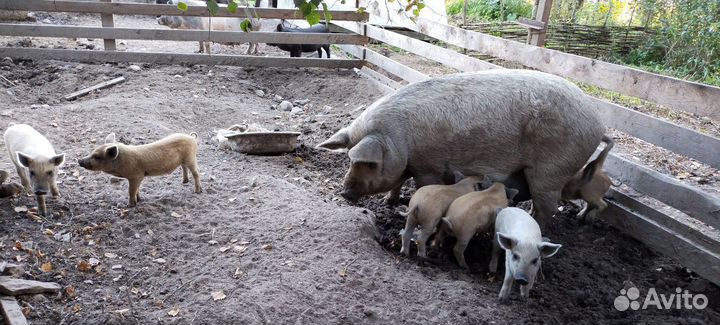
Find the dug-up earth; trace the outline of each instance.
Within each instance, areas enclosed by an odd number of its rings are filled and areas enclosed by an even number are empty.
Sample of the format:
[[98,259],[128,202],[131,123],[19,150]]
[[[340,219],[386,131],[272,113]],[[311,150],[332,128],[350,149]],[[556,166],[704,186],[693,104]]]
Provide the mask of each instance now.
[[[37,62],[4,60],[0,62],[0,133],[12,122],[30,124],[48,137],[58,151],[68,155],[59,178],[61,197],[48,200],[49,216],[42,218],[33,213],[34,198],[0,199],[0,260],[23,265],[22,278],[59,283],[63,289],[59,294],[17,296],[31,324],[307,324],[718,324],[720,320],[720,289],[670,258],[658,254],[600,221],[585,222],[572,217],[578,208],[566,205],[545,235],[563,246],[559,253],[543,263],[543,275],[527,301],[514,292],[510,301],[502,305],[496,298],[502,283],[487,272],[490,242],[486,235],[472,240],[466,255],[472,271],[460,270],[449,251],[433,251],[426,262],[399,256],[399,231],[405,222],[395,210],[382,206],[380,197],[368,197],[356,205],[347,204],[338,194],[348,162],[346,155],[317,150],[313,147],[349,122],[382,94],[376,85],[348,70],[288,69],[191,66],[95,65],[50,61]],[[87,154],[112,131],[123,143],[144,144],[175,132],[200,134],[199,162],[204,193],[194,194],[191,185],[182,185],[180,172],[144,180],[141,190],[143,199],[136,208],[127,208],[127,182],[79,168],[76,160]],[[301,132],[299,149],[280,156],[253,156],[219,149],[212,139],[217,130],[237,123],[257,123],[274,130]],[[622,288],[638,287],[643,298],[651,287],[668,296],[678,287],[708,296],[709,306],[701,311],[687,309],[619,311],[612,307]],[[123,75],[127,81],[70,102],[63,95]],[[0,143],[0,170],[13,170],[4,143]],[[280,99],[298,103],[295,113],[273,109]],[[410,186],[401,199],[406,205],[413,190]],[[13,172],[9,181],[20,181]]]

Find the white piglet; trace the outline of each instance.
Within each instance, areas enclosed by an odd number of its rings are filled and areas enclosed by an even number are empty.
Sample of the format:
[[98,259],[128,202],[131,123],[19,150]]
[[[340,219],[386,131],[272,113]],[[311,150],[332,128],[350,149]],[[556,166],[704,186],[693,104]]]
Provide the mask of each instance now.
[[45,195],[49,192],[55,197],[59,197],[59,192],[56,181],[58,167],[63,164],[65,155],[56,153],[52,145],[46,137],[30,126],[25,124],[11,124],[4,134],[4,140],[10,157],[16,168],[18,174],[25,189],[29,193],[34,193],[37,199],[39,211],[44,217],[47,213],[45,202]]
[[501,248],[505,250],[505,274],[502,287],[499,294],[500,301],[508,298],[514,282],[520,285],[521,297],[528,298],[535,281],[537,273],[541,265],[541,259],[553,256],[560,249],[561,245],[543,241],[540,228],[535,219],[522,209],[510,207],[498,211],[495,223],[495,230],[496,234],[493,247],[493,251],[489,268],[490,272],[495,273],[497,269],[498,257]]

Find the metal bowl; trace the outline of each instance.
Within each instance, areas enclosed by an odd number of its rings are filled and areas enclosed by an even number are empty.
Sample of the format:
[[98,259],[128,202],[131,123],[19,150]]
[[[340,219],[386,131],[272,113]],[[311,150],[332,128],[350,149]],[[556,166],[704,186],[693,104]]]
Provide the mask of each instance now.
[[297,141],[298,137],[301,133],[297,132],[246,132],[242,133],[235,133],[223,135],[228,139],[228,144],[232,150],[248,154],[279,154],[294,151],[298,145]]

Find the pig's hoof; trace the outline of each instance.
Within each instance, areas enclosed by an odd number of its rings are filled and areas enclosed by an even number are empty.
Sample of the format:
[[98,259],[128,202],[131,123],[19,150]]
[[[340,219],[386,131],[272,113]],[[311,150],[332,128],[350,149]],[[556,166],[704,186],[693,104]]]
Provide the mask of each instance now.
[[399,203],[399,198],[397,197],[390,197],[386,196],[384,199],[384,204],[389,207],[393,207],[398,205]]

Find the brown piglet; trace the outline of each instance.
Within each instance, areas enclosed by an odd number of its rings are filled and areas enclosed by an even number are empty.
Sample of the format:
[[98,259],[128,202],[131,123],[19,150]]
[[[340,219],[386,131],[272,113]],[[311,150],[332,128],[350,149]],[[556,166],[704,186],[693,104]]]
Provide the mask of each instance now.
[[196,193],[202,192],[196,156],[198,148],[196,133],[186,134],[173,134],[155,142],[143,145],[126,145],[115,141],[115,134],[111,133],[105,140],[105,144],[95,148],[91,154],[77,161],[81,167],[94,171],[101,171],[114,176],[128,179],[129,185],[129,206],[135,206],[139,200],[139,187],[144,177],[170,174],[180,165],[183,171],[183,183],[189,183],[188,170],[193,175]]

